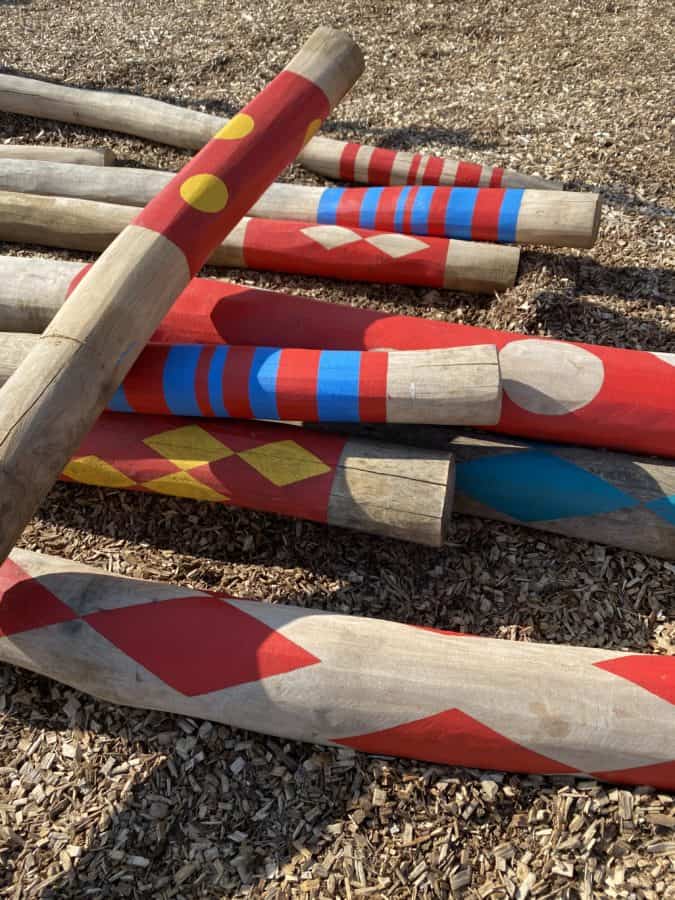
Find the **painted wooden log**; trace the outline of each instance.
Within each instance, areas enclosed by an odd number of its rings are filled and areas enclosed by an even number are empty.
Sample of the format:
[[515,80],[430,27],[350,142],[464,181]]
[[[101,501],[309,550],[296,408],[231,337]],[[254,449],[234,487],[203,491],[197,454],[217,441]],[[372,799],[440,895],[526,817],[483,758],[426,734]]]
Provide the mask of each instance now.
[[[152,337],[152,341],[167,343],[231,343],[241,345],[278,343],[281,347],[301,341],[307,348],[362,350],[385,348],[404,350],[489,344],[498,346],[504,390],[501,419],[495,429],[503,433],[548,441],[602,446],[667,457],[675,457],[675,354],[628,350],[585,344],[576,344],[488,329],[366,310],[209,279],[193,279]],[[0,257],[0,330],[43,330],[83,270],[81,263]]]
[[499,640],[323,611],[237,599],[178,586],[127,578],[77,563],[17,549],[0,570],[0,660],[43,674],[107,701],[220,722],[281,737],[355,749],[379,755],[411,757],[435,763],[544,775],[575,775],[669,790],[675,788],[675,658],[619,651]]
[[[243,218],[208,259],[209,264],[231,268],[249,268],[370,282],[406,284],[481,293],[506,289],[515,283],[519,261],[519,247],[385,233],[364,229],[305,224],[295,221]],[[0,191],[0,240],[28,243],[79,250],[103,250],[114,240],[115,236],[134,220],[137,208],[99,202]]]
[[0,144],[0,161],[10,160],[21,160],[40,161],[73,165],[98,166],[113,166],[115,162],[115,157],[112,151],[106,148],[94,148],[64,147],[42,144],[37,145],[19,144]]
[[339,526],[437,547],[442,544],[449,524],[454,486],[454,463],[448,450],[429,450],[317,432],[275,423],[107,413],[100,417],[64,469],[61,479],[85,484],[227,504]]
[[[362,227],[381,231],[487,241],[545,244],[550,246],[591,247],[597,236],[601,209],[599,194],[514,189],[418,186],[363,188],[327,188],[277,182],[270,187],[248,212],[255,217],[293,220],[346,227]],[[34,194],[69,197],[138,206],[144,205],[169,183],[174,173],[146,169],[81,167],[31,160],[0,160],[0,189]]]
[[[179,107],[160,101],[126,94],[81,89],[0,73],[0,110],[120,132],[187,149],[200,149],[227,120],[219,117]],[[441,184],[474,187],[529,187],[537,189],[561,190],[562,183],[519,173],[513,170],[432,156],[391,150],[315,136],[297,157],[306,168],[330,178],[370,184]]]
[[[349,351],[197,344],[146,345],[106,408],[116,412],[307,421],[481,425],[493,425],[499,420],[501,404],[501,382],[496,348],[492,345],[424,351]],[[7,380],[40,339],[38,335],[0,331],[0,385]]]
[[4,385],[0,397],[0,559],[4,559],[73,451],[114,393],[159,322],[206,258],[284,167],[289,164],[363,70],[362,52],[346,34],[322,27],[317,29],[286,68],[196,155],[158,196],[136,216],[78,285],[28,356]]

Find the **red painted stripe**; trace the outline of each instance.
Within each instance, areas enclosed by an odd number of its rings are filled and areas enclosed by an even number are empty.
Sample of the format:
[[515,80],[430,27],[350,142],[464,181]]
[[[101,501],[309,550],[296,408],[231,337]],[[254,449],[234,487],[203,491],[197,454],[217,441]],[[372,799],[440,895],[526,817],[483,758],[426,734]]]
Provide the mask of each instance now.
[[355,166],[356,156],[360,148],[360,144],[356,143],[347,143],[342,151],[339,162],[339,176],[340,180],[354,182]]
[[281,354],[277,376],[277,407],[280,419],[307,421],[318,421],[317,389],[318,372],[321,350],[285,349]]
[[387,371],[388,367],[388,353],[376,351],[362,352],[359,381],[359,417],[362,422],[386,422]]
[[503,175],[504,175],[504,169],[499,167],[493,167],[491,175],[489,185],[491,187],[501,187]]
[[494,188],[482,188],[478,192],[472,220],[472,226],[471,235],[473,240],[496,241],[498,236],[498,228],[499,214],[505,193],[504,189]]
[[479,185],[482,169],[481,165],[460,161],[458,165],[455,177],[455,186],[475,187]]
[[414,185],[410,191],[406,199],[404,210],[402,232],[408,234],[412,233],[412,209],[419,187]]
[[232,418],[252,418],[252,413],[249,398],[249,385],[250,371],[255,351],[255,347],[230,347],[225,362],[222,380],[223,403]]
[[403,187],[398,185],[397,187],[390,187],[387,191],[383,191],[378,204],[375,221],[375,230],[379,231],[394,232],[395,212],[399,197]]
[[415,182],[418,170],[423,157],[420,153],[416,153],[412,158],[408,173],[407,180],[407,184],[415,184]]
[[369,185],[389,185],[392,170],[397,153],[396,151],[379,148],[375,148],[369,160],[367,178]]
[[148,413],[167,414],[171,411],[164,400],[163,377],[164,369],[168,354],[171,348],[163,345],[148,345],[139,357],[124,380],[124,392],[128,403],[137,413]]
[[68,287],[66,295],[68,298],[91,268],[93,264],[87,264],[74,276]]
[[432,156],[428,158],[422,181],[422,184],[427,185],[434,185],[439,184],[444,166],[444,160],[441,158]]
[[442,189],[434,191],[429,211],[428,220],[428,233],[430,236],[445,237],[445,221],[446,211],[452,192],[452,188]]
[[210,403],[208,385],[208,375],[211,360],[215,351],[215,345],[202,349],[198,362],[195,381],[195,390],[197,402],[201,411],[202,415],[212,418],[215,414]]
[[345,191],[341,196],[337,207],[335,224],[340,226],[349,227],[359,227],[360,212],[366,189],[362,188],[351,188]]

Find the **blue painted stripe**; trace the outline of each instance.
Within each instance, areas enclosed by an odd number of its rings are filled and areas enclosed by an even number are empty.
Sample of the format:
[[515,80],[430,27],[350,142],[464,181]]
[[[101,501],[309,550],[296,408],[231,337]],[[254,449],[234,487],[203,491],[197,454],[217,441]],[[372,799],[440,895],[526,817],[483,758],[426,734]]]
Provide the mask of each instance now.
[[445,233],[446,237],[465,239],[470,240],[472,236],[472,220],[478,193],[478,188],[457,187],[451,190],[445,216]]
[[277,404],[276,388],[279,365],[282,351],[277,348],[258,347],[254,354],[249,377],[249,401],[254,418],[279,419]]
[[429,234],[429,212],[436,188],[432,186],[420,186],[413,202],[411,217],[411,230],[413,234]]
[[317,214],[317,223],[324,224],[332,225],[336,224],[338,206],[345,188],[326,188],[323,192],[320,198]]
[[199,345],[175,345],[169,349],[163,371],[163,388],[165,401],[172,414],[178,415],[201,416],[201,410],[198,403],[196,393],[196,378],[197,368],[202,349]]
[[675,494],[669,496],[665,496],[649,502],[645,504],[646,508],[651,510],[671,524],[675,527]]
[[373,187],[365,190],[359,216],[359,227],[373,229],[375,229],[375,225],[377,209],[383,189],[382,187]]
[[394,231],[398,232],[402,232],[403,228],[405,207],[407,198],[411,190],[411,186],[405,186],[402,190],[397,201],[394,217]]
[[209,365],[207,388],[210,405],[216,417],[230,418],[230,415],[223,402],[223,373],[229,347],[222,345],[218,345],[215,349]]
[[322,351],[319,361],[317,383],[317,400],[318,416],[320,421],[346,422],[359,421],[359,387],[361,351]]
[[498,241],[503,242],[514,242],[516,238],[518,217],[524,191],[521,189],[507,189],[505,192],[499,215],[498,226]]
[[107,409],[111,411],[129,413],[135,412],[129,404],[126,397],[123,384],[120,384],[108,405]]
[[470,498],[522,522],[547,521],[576,516],[590,516],[636,507],[638,501],[595,474],[547,451],[533,448],[528,450],[489,456],[457,464],[457,490]]

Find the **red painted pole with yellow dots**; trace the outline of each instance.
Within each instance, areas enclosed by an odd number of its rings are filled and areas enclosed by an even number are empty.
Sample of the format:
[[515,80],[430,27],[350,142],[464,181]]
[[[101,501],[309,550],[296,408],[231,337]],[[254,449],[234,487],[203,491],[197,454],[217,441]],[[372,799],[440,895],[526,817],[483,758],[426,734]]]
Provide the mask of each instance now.
[[284,168],[291,163],[333,107],[351,87],[363,69],[362,53],[347,34],[327,28],[318,28],[282,72],[214,137],[110,245],[66,302],[34,348],[0,391],[0,560],[5,559],[25,525],[62,470],[69,457],[111,397],[172,303],[218,244]]

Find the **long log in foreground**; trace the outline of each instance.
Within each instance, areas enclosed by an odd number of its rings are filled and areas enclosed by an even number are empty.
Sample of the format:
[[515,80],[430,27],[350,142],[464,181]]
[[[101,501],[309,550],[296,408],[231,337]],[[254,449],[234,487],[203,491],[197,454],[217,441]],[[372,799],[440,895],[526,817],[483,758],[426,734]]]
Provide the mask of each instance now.
[[114,153],[106,148],[61,147],[54,145],[40,144],[36,145],[20,144],[0,144],[0,160],[3,164],[6,160],[21,161],[28,160],[73,165],[88,166],[114,166],[115,158]]
[[454,490],[454,463],[447,450],[427,450],[307,430],[283,424],[107,413],[99,418],[64,470],[62,479],[85,484],[214,502],[300,518],[436,547],[442,544],[449,524]]
[[[311,422],[370,422],[472,425],[493,425],[499,420],[501,406],[501,380],[496,349],[491,345],[424,351],[327,351],[292,348],[242,347],[227,345],[181,344],[170,346],[151,344],[146,346],[107,406],[110,411],[195,416],[296,420]],[[0,385],[6,381],[39,341],[38,335],[0,331]]]
[[[519,248],[439,238],[384,233],[371,230],[244,217],[207,259],[210,265],[275,271],[361,281],[417,285],[482,293],[506,289],[515,283],[519,261]],[[59,198],[0,191],[0,240],[37,244],[76,250],[99,251],[105,249],[120,232],[132,222],[139,211],[134,207],[68,198]]]
[[346,34],[321,27],[317,29],[281,74],[215,137],[134,220],[80,282],[31,352],[4,385],[0,394],[0,559],[4,559],[75,448],[114,393],[152,333],[179,294],[212,251],[285,166],[290,163],[327,114],[360,75],[364,63],[360,50]]
[[[277,219],[287,219],[348,228],[363,227],[382,231],[473,240],[536,244],[560,247],[592,247],[597,236],[601,207],[599,194],[515,189],[417,186],[373,188],[326,188],[295,184],[274,183],[249,210],[250,216]],[[31,160],[0,160],[0,189],[33,194],[77,198],[135,206],[144,206],[169,183],[174,173],[146,169],[82,167]]]
[[[549,441],[594,445],[668,457],[675,457],[675,354],[625,350],[587,344],[576,344],[476,327],[359,309],[211,279],[193,279],[152,337],[153,341],[168,343],[221,343],[289,346],[300,341],[307,348],[362,350],[389,348],[403,350],[493,344],[499,348],[504,391],[501,419],[495,429],[503,433]],[[83,269],[82,264],[51,260],[0,257],[0,330],[41,331],[45,328]]]
[[425,629],[399,623],[237,599],[181,587],[115,576],[81,564],[17,549],[0,571],[0,660],[46,675],[107,701],[212,720],[281,737],[350,748],[380,755],[412,757],[435,763],[527,773],[589,776],[612,782],[651,785],[668,791],[675,786],[675,659],[663,656],[499,640]]
[[[226,123],[226,119],[147,98],[114,92],[83,89],[0,73],[0,110],[120,132],[187,149],[198,150]],[[560,190],[561,183],[519,173],[512,170],[426,155],[391,150],[315,136],[297,157],[306,168],[330,178],[373,184],[439,184],[468,186],[519,187]]]

